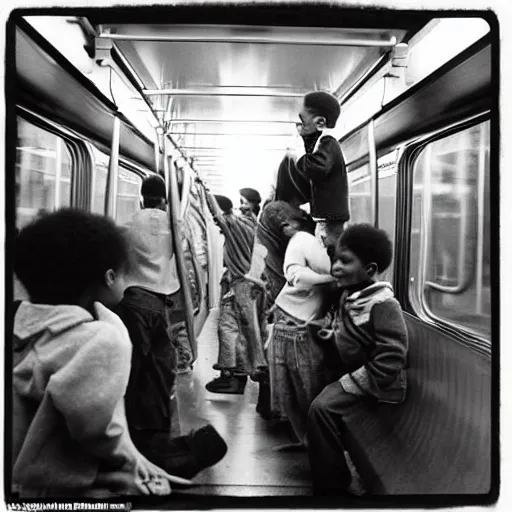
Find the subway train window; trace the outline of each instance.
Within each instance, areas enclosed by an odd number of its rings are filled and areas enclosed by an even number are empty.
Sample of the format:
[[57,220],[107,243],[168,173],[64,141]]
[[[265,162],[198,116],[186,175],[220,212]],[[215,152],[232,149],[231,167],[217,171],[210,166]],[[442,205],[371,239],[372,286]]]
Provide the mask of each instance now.
[[136,174],[120,166],[118,176],[118,192],[117,197],[116,220],[119,224],[123,224],[129,220],[136,211],[140,209],[140,190],[142,182],[142,178]]
[[18,117],[18,133],[15,172],[16,206],[17,229],[21,228],[37,215],[46,212],[52,211],[60,207],[71,206],[71,190],[72,168],[71,158],[64,140],[60,137]]
[[490,224],[489,157],[490,143],[489,122],[485,122],[428,144],[419,155],[413,170],[414,196],[412,221],[410,273],[412,294],[428,315],[436,319],[464,328],[486,338],[490,338],[491,321],[490,298]]
[[105,214],[105,198],[108,172],[109,156],[93,147],[92,149],[94,158],[92,185],[92,197],[91,212]]
[[[395,253],[395,230],[396,208],[396,186],[397,178],[398,150],[396,150],[378,159],[378,182],[379,204],[379,228],[386,231],[392,243],[393,249],[393,253]],[[392,282],[393,276],[393,263],[379,276],[381,280]]]
[[348,173],[350,205],[350,217],[352,223],[369,223],[373,224],[372,203],[372,194],[370,168],[368,163]]

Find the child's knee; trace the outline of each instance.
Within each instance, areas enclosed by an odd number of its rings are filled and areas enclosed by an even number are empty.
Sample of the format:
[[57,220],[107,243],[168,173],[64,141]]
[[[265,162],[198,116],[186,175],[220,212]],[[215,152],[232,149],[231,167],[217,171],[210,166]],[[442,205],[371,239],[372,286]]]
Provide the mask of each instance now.
[[307,419],[308,427],[313,426],[320,420],[326,416],[329,406],[329,402],[328,395],[322,392],[312,401],[308,413],[308,421]]

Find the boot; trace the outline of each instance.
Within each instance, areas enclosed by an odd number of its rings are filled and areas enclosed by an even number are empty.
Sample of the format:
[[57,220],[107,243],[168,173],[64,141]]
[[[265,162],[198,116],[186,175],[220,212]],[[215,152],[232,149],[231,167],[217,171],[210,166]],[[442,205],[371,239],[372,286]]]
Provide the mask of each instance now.
[[169,439],[169,432],[139,431],[131,431],[131,435],[135,445],[140,452],[152,462],[172,475],[190,479],[204,469],[212,466],[221,460],[227,452],[227,446],[223,438],[212,425],[209,424],[196,430],[190,431],[187,435]]
[[209,392],[223,394],[236,394],[243,395],[247,380],[247,376],[239,376],[226,372],[222,372],[220,376],[206,384],[205,387]]

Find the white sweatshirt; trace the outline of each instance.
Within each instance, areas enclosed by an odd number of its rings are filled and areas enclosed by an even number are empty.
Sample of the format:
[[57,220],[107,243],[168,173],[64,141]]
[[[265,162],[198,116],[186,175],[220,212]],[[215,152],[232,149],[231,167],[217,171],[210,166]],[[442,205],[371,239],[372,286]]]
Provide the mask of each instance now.
[[283,267],[284,275],[287,281],[276,300],[276,305],[290,315],[300,320],[309,321],[316,319],[321,315],[324,301],[324,284],[333,282],[334,278],[330,274],[330,260],[324,247],[314,236],[304,231],[299,231],[291,238],[287,247]]

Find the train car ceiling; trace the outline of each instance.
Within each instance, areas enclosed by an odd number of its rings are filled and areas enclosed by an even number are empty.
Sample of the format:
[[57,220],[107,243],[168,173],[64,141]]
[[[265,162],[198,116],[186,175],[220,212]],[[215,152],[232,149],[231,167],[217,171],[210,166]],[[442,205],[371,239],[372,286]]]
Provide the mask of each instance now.
[[[169,25],[103,25],[99,38],[111,39],[145,86],[144,92],[156,110],[167,111],[168,131],[190,157],[194,157],[202,169],[215,169],[224,148],[228,151],[247,143],[247,137],[251,137],[251,149],[256,158],[270,152],[284,152],[294,141],[296,134],[294,124],[302,95],[310,90],[323,89],[332,91],[340,98],[347,94],[366,73],[405,36],[406,30],[321,29],[315,28]],[[209,164],[204,161],[205,156],[211,157]],[[219,158],[211,162],[212,153]]]
[[54,48],[48,43],[24,20],[19,20],[16,35],[17,103],[56,122],[60,122],[86,137],[106,147],[110,147],[115,116],[120,116],[120,151],[122,155],[150,169],[155,169],[154,144],[141,133],[119,112],[114,104],[105,96],[68,61],[56,52]]
[[[394,55],[400,44],[406,42],[432,19],[431,12],[408,16],[390,12],[374,13],[358,10],[321,9],[305,4],[300,10],[283,7],[259,7],[241,6],[236,9],[176,6],[172,8],[97,10],[84,11],[85,17],[78,18],[88,41],[88,52],[98,62],[104,58],[117,65],[134,87],[134,99],[140,98],[140,108],[155,116],[180,152],[215,192],[233,194],[242,186],[252,186],[264,193],[285,150],[301,145],[295,126],[302,96],[310,90],[329,90],[337,96],[342,104],[369,78]],[[17,53],[22,103],[70,126],[81,126],[82,134],[108,145],[111,139],[115,106],[88,81],[52,55],[51,46],[35,42],[31,32],[21,23]],[[155,150],[153,144],[141,137],[126,118],[122,118],[120,153],[154,170]],[[76,100],[79,88],[88,90],[87,99],[79,109]],[[58,106],[50,93],[56,83],[62,93]]]
[[[490,36],[486,35],[469,48],[424,79],[396,98],[374,117],[374,134],[377,151],[386,151],[395,144],[435,129],[440,122],[446,124],[448,119],[456,120],[490,109],[492,100],[491,87],[491,47]],[[345,136],[341,142],[347,165],[355,164],[359,166],[368,155],[367,130],[368,120]]]
[[192,162],[193,167],[212,187],[215,192],[233,194],[242,186],[253,186],[265,194],[265,189],[286,150],[301,144],[295,126],[302,96],[308,91],[321,89],[331,91],[343,102],[366,79],[390,58],[397,44],[407,40],[431,19],[428,15],[395,20],[389,16],[385,21],[363,14],[338,17],[333,10],[331,18],[315,19],[320,26],[307,26],[312,20],[291,10],[271,8],[256,10],[245,7],[230,11],[230,16],[222,16],[222,8],[218,7],[205,16],[205,8],[191,11],[179,6],[167,11],[168,16],[157,16],[158,10],[120,11],[118,20],[113,20],[108,11],[93,12],[87,19],[97,31],[96,46],[112,46],[112,52],[128,64],[132,82],[138,83],[149,110],[159,113],[166,132]]

